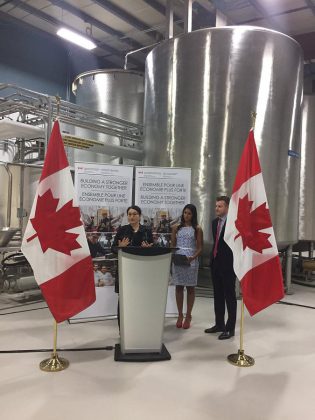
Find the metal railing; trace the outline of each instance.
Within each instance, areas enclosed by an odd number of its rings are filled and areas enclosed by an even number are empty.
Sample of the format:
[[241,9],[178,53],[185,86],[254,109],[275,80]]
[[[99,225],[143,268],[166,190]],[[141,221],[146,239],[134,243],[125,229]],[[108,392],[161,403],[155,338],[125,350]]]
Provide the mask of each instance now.
[[0,118],[17,113],[23,116],[23,123],[35,125],[43,123],[47,124],[47,136],[49,136],[53,119],[58,115],[59,121],[73,126],[90,130],[95,132],[109,135],[117,138],[134,142],[141,144],[143,140],[143,125],[134,123],[100,112],[92,111],[88,109],[66,101],[62,100],[58,97],[46,95],[10,84],[0,83]]

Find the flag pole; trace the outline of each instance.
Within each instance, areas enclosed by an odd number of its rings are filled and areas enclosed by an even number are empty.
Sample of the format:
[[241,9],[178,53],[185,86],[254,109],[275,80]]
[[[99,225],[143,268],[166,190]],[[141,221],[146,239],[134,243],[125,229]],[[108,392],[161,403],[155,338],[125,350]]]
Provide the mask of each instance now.
[[[53,352],[50,358],[46,359],[45,359],[41,362],[40,362],[39,366],[42,371],[51,372],[55,372],[65,370],[69,365],[70,364],[68,360],[63,358],[59,357],[57,351],[57,329],[58,325],[55,319],[54,321],[54,329],[53,348]],[[60,105],[61,97],[57,95],[55,96],[56,100],[56,120],[58,120],[60,111]]]
[[69,361],[66,359],[59,357],[57,351],[57,323],[58,322],[54,321],[54,333],[53,348],[53,352],[50,358],[42,361],[39,366],[42,371],[51,372],[55,372],[65,370],[69,365]]
[[227,360],[232,364],[239,367],[249,367],[254,365],[255,361],[252,357],[247,355],[244,352],[243,345],[243,341],[244,319],[244,302],[242,297],[241,306],[241,311],[240,332],[240,347],[238,351],[238,353],[231,354],[227,356]]
[[[249,356],[244,353],[243,343],[244,321],[244,302],[242,297],[241,304],[241,310],[240,333],[240,347],[238,351],[238,353],[231,354],[227,356],[227,360],[232,364],[239,367],[249,367],[254,365],[255,363],[255,359],[250,356]],[[251,111],[252,127],[253,131],[255,127],[256,118],[257,114],[255,111]]]
[[253,131],[255,129],[255,125],[257,113],[255,111],[251,111],[252,127]]

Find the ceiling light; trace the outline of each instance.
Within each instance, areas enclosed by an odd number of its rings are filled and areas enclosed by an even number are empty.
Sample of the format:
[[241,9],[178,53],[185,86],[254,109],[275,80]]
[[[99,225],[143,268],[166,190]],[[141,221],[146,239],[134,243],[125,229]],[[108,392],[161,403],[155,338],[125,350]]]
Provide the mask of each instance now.
[[96,48],[96,44],[89,39],[75,32],[65,28],[61,28],[57,31],[57,35],[83,48],[90,50]]

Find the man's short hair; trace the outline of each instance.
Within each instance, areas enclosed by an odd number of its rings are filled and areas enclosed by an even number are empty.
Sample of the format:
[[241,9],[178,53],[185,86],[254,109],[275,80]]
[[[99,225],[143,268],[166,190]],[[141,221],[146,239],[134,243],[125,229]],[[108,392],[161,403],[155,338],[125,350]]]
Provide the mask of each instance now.
[[230,198],[231,197],[225,196],[219,196],[216,198],[216,202],[220,201],[224,201],[227,206],[229,206]]

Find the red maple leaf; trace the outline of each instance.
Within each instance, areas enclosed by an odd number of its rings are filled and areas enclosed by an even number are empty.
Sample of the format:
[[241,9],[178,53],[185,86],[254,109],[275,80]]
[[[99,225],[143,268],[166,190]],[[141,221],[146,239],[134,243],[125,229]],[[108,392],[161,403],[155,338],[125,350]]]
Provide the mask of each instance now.
[[235,222],[235,225],[239,233],[234,240],[241,236],[243,243],[243,251],[247,247],[257,252],[262,253],[263,249],[271,248],[273,246],[268,239],[271,235],[266,233],[260,232],[260,230],[271,227],[272,224],[269,211],[266,207],[266,202],[262,204],[251,212],[253,201],[249,201],[248,194],[243,199],[239,199],[238,211],[237,218]]
[[36,232],[33,236],[27,239],[27,243],[38,236],[41,247],[44,253],[50,248],[68,255],[70,255],[72,250],[80,248],[82,247],[76,240],[79,235],[80,234],[70,233],[66,230],[72,229],[81,225],[80,212],[78,207],[73,207],[73,199],[66,203],[63,207],[56,211],[59,201],[59,199],[54,198],[51,189],[48,189],[42,196],[38,196],[35,214],[35,217],[30,220]]

